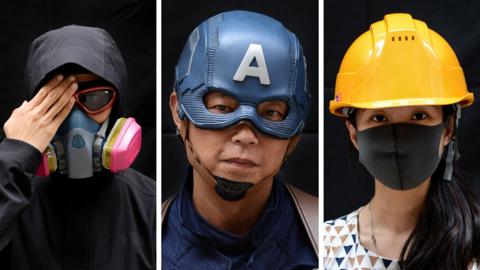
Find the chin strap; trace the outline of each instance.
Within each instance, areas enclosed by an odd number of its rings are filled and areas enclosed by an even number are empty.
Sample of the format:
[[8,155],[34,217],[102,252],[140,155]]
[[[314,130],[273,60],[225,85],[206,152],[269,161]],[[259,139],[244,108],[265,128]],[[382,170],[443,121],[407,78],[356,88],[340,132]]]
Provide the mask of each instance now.
[[460,158],[460,154],[458,148],[458,144],[456,141],[458,125],[459,125],[459,121],[461,117],[461,107],[459,103],[458,103],[454,105],[455,113],[454,133],[450,142],[448,145],[448,149],[447,152],[445,169],[443,177],[443,179],[447,181],[451,181],[452,180],[453,172],[453,163],[459,159]]
[[[215,185],[215,189],[218,195],[223,199],[229,201],[236,201],[245,197],[246,191],[255,185],[248,182],[240,182],[231,180],[218,176],[213,175],[202,163],[188,137],[188,131],[189,123],[187,119],[183,119],[180,129],[177,129],[177,134],[181,136],[186,148],[187,158],[192,167],[205,179],[212,181]],[[284,163],[295,148],[299,140],[299,135],[292,137],[287,149],[284,159]],[[263,181],[274,176],[280,171],[281,166],[271,174],[260,181]],[[251,125],[246,122],[240,122],[239,124],[245,123]]]

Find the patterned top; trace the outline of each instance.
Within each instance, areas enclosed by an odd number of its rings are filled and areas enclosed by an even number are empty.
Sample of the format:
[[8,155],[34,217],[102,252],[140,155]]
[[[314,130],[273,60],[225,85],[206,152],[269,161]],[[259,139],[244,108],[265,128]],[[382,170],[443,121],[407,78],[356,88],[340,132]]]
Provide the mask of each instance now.
[[397,261],[387,259],[377,255],[371,251],[362,246],[359,240],[358,233],[358,217],[359,209],[347,215],[339,218],[335,220],[331,220],[324,223],[324,231],[325,262],[324,260],[325,269],[331,270],[350,269],[358,269],[393,270],[401,270]]
[[[348,270],[352,269],[359,270],[401,270],[398,261],[384,258],[362,246],[358,236],[358,215],[361,208],[351,213],[334,220],[326,221],[323,226],[324,230],[324,265],[326,270]],[[480,270],[478,262],[474,262],[469,268],[471,270]]]

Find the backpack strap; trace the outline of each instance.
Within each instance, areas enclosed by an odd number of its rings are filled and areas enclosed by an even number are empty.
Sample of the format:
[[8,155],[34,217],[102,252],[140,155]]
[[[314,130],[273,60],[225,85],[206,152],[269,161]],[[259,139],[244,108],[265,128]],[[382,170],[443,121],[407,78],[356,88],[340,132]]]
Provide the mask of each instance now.
[[168,212],[175,197],[176,196],[172,196],[170,197],[162,203],[161,214],[161,224],[163,225],[164,222],[166,218]]
[[319,256],[319,251],[318,242],[319,238],[318,215],[318,198],[302,191],[296,188],[289,184],[285,183],[285,185],[290,194],[297,209],[299,215],[301,219],[315,253]]

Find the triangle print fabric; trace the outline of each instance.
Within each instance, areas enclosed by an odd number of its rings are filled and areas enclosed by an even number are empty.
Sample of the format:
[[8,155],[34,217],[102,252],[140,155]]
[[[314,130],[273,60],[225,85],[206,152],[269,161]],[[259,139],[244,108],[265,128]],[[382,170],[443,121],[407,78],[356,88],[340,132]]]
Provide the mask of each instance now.
[[381,257],[363,247],[360,243],[358,237],[358,232],[357,228],[358,222],[358,210],[335,220],[331,220],[324,223],[324,261],[325,269],[330,270],[348,270],[352,269],[359,270],[369,270],[373,269],[378,270],[401,270],[397,261],[389,260]]
[[[326,221],[323,226],[324,260],[324,265],[326,270],[401,270],[398,261],[383,258],[368,250],[361,245],[358,236],[358,215],[359,209],[347,215],[334,220]],[[480,270],[479,262],[474,262],[470,265],[469,270]]]

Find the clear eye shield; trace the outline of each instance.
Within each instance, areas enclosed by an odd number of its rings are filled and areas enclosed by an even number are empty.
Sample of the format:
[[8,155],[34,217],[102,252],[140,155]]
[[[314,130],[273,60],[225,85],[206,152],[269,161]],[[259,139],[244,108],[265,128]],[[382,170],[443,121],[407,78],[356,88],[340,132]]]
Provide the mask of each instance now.
[[115,89],[103,80],[94,80],[96,81],[84,82],[78,82],[79,88],[75,93],[74,97],[78,106],[85,111],[90,114],[95,114],[99,113],[112,106],[116,98],[116,93]]
[[[243,11],[233,11],[217,15],[199,25],[191,34],[177,64],[175,87],[180,103],[179,114],[181,118],[187,117],[194,125],[201,128],[220,129],[229,127],[241,121],[251,122],[258,130],[278,138],[286,139],[301,133],[308,112],[310,99],[306,77],[306,65],[301,46],[297,38],[280,23],[272,18],[260,14]],[[204,105],[204,98],[213,89],[218,89],[238,102],[236,109],[226,113],[213,113]],[[258,105],[264,101],[284,100],[288,107],[288,112],[281,121],[274,121],[258,113]]]

